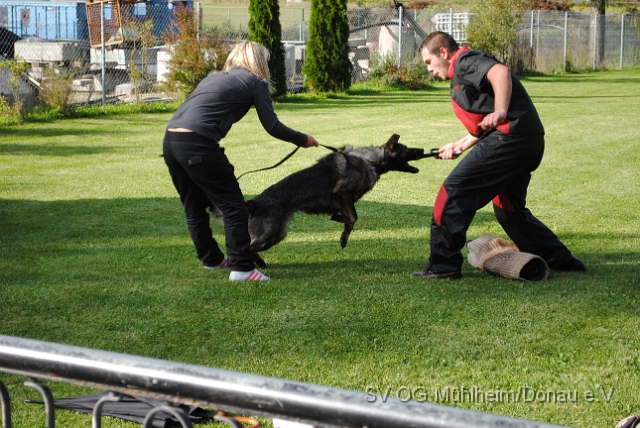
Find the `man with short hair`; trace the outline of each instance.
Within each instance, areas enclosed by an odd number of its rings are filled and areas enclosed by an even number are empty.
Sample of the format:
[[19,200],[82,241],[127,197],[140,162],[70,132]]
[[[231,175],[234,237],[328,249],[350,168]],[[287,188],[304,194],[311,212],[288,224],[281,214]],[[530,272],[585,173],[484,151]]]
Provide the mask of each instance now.
[[444,80],[451,80],[451,95],[454,112],[468,131],[467,135],[438,149],[441,159],[455,159],[464,151],[475,147],[453,170],[443,183],[434,203],[431,230],[431,253],[425,269],[412,275],[428,279],[460,279],[463,260],[461,251],[466,242],[466,232],[477,210],[493,200],[494,212],[501,226],[521,251],[535,254],[543,258],[551,269],[566,271],[586,271],[585,265],[572,254],[550,229],[532,215],[526,207],[526,195],[532,172],[540,165],[544,150],[544,128],[532,101],[521,83],[505,65],[486,52],[460,47],[448,33],[434,32],[426,37],[420,47],[422,58],[430,73]]

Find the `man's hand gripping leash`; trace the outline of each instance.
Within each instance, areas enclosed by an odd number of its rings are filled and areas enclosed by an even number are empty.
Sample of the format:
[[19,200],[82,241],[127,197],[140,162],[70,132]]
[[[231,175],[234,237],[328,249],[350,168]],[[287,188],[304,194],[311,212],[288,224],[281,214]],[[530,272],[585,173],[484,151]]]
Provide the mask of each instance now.
[[[441,150],[438,148],[433,148],[427,153],[423,154],[422,158],[433,157],[437,159],[442,159],[440,156],[439,150]],[[462,155],[462,151],[454,151],[453,153],[457,158],[461,153]]]

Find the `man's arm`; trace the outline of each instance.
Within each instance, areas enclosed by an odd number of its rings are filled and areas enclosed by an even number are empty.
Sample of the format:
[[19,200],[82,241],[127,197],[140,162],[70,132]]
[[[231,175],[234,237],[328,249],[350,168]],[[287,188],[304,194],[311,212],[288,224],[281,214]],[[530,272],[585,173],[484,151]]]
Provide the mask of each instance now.
[[[495,64],[487,74],[487,79],[490,83],[493,89],[495,102],[494,103],[494,111],[483,118],[483,119],[478,125],[485,131],[495,128],[506,118],[512,91],[511,71],[503,64]],[[459,153],[463,152],[476,145],[480,140],[480,138],[468,134],[457,141],[448,144],[439,149],[440,158],[445,159],[454,159],[458,157]]]
[[494,105],[494,112],[487,115],[478,125],[485,131],[495,128],[506,118],[512,91],[511,71],[503,64],[496,64],[491,68],[487,74],[487,79],[490,83],[493,89],[495,102]]
[[468,134],[457,141],[448,144],[439,149],[439,155],[441,159],[455,159],[463,152],[476,145],[480,140],[480,139],[470,134]]

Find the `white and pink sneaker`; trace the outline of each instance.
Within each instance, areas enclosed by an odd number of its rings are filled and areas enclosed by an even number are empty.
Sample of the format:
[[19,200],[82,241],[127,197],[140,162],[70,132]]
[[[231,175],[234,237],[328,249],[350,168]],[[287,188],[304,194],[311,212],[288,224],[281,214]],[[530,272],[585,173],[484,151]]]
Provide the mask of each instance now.
[[260,272],[256,269],[254,269],[251,271],[244,272],[240,271],[231,271],[229,276],[229,280],[234,281],[268,281],[270,278]]
[[205,269],[216,270],[228,268],[230,267],[230,263],[228,258],[226,257],[228,256],[224,256],[224,258],[222,262],[218,265],[214,266],[203,265],[203,266]]

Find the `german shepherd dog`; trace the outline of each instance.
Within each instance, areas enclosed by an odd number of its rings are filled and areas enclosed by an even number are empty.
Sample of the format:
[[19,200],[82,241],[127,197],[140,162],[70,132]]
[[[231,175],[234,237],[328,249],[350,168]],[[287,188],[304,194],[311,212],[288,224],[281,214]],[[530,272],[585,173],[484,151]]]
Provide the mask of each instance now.
[[416,173],[420,170],[407,163],[425,157],[423,149],[409,148],[399,142],[399,135],[393,134],[385,145],[377,147],[345,148],[322,158],[313,166],[294,173],[268,188],[247,203],[249,214],[249,231],[251,238],[250,249],[254,256],[257,264],[262,267],[267,266],[258,253],[267,250],[284,239],[287,234],[288,223],[298,210],[310,214],[331,214],[331,220],[345,224],[340,240],[340,246],[344,248],[357,219],[357,215],[354,203],[374,187],[381,175],[389,171],[398,171]]

